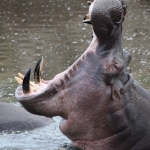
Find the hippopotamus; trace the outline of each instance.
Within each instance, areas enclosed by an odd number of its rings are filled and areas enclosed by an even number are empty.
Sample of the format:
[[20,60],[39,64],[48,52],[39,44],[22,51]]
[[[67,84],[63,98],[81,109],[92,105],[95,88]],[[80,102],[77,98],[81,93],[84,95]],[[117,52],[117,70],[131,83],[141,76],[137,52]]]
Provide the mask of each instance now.
[[67,69],[50,80],[45,80],[41,79],[41,74],[43,61],[42,57],[37,64],[34,71],[34,82],[30,82],[30,74],[31,70],[29,70],[24,77],[19,76],[22,86],[17,87],[15,94],[17,99],[27,111],[34,114],[47,116],[48,117],[59,116],[63,117],[60,123],[60,131],[71,140],[73,146],[79,149],[86,150],[150,150],[150,93],[139,85],[139,84],[132,76],[128,66],[131,61],[131,54],[128,52],[123,50],[122,43],[122,26],[127,10],[127,3],[123,0],[96,0],[87,3],[90,5],[88,14],[84,18],[83,22],[90,25],[93,33],[93,37],[90,45],[80,58],[72,65]]
[[13,131],[19,131],[23,132],[24,131],[33,130],[37,128],[46,126],[51,125],[52,121],[53,123],[52,119],[46,117],[34,115],[28,112],[23,108],[18,106],[16,106],[13,104],[12,104],[1,102],[0,105],[0,132],[4,132],[4,131],[8,132]]

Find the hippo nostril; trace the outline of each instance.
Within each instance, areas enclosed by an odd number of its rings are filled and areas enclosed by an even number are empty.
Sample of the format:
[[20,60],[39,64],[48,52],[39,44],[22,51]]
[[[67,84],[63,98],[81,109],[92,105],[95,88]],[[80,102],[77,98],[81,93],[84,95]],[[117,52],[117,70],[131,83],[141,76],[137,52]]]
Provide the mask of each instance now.
[[43,65],[43,57],[37,62],[34,72],[34,80],[36,84],[40,84],[41,80],[41,76]]
[[25,94],[30,92],[30,83],[29,85],[30,81],[30,77],[31,69],[29,69],[24,77],[23,82],[22,86],[23,84],[23,93]]

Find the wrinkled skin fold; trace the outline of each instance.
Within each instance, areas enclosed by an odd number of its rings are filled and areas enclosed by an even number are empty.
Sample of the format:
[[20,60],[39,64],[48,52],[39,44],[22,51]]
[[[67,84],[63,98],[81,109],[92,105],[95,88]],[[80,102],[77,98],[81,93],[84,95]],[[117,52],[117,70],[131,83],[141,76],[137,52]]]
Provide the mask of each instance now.
[[150,149],[150,94],[137,83],[130,74],[130,70],[128,66],[131,60],[131,56],[129,52],[123,50],[122,45],[122,24],[125,18],[127,6],[125,1],[121,0],[94,0],[94,2],[87,2],[90,5],[88,14],[84,18],[83,22],[91,25],[93,36],[92,42],[80,58],[71,66],[63,72],[55,76],[52,80],[47,81],[41,80],[41,74],[42,62],[40,61],[36,64],[34,75],[35,73],[35,82],[29,82],[30,71],[20,80],[25,84],[17,88],[15,93],[16,97],[26,110],[34,114],[43,115],[47,117],[60,116],[63,118],[60,124],[60,129],[62,133],[72,140],[72,145],[83,150],[137,150]]

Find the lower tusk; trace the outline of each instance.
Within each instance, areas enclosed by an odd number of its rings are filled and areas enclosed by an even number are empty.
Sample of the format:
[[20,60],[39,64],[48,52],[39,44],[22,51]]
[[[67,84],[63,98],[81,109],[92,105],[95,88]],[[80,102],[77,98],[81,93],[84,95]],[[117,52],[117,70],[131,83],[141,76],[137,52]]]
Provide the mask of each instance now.
[[23,87],[23,93],[26,94],[31,92],[30,87],[30,83],[29,85],[30,79],[30,75],[31,69],[29,69],[24,77],[22,85]]
[[34,72],[34,82],[37,84],[41,85],[42,81],[41,77],[43,65],[43,57],[37,62]]

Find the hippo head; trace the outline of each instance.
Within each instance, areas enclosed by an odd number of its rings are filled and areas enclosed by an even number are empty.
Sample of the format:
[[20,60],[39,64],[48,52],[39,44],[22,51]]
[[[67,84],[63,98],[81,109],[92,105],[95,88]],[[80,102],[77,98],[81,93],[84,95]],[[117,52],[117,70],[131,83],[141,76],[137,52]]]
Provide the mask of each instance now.
[[60,116],[63,118],[60,124],[60,129],[67,137],[73,141],[72,144],[78,148],[90,150],[99,150],[99,147],[109,145],[110,138],[123,131],[128,125],[128,121],[123,119],[124,113],[121,111],[125,104],[122,98],[128,87],[132,82],[132,78],[129,74],[127,67],[131,59],[130,54],[122,49],[121,37],[122,35],[122,25],[126,12],[126,4],[124,1],[116,0],[96,0],[93,2],[88,2],[90,6],[88,15],[84,18],[83,22],[91,25],[93,33],[93,38],[91,43],[87,49],[79,59],[75,63],[62,73],[56,75],[52,80],[46,81],[41,79],[41,73],[43,58],[38,62],[35,69],[34,74],[35,82],[30,82],[30,70],[26,73],[25,77],[19,73],[19,78],[16,77],[17,81],[23,85],[16,89],[16,97],[26,110],[34,114],[48,116],[46,117]]

